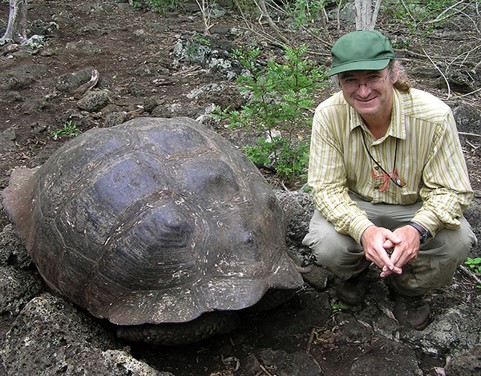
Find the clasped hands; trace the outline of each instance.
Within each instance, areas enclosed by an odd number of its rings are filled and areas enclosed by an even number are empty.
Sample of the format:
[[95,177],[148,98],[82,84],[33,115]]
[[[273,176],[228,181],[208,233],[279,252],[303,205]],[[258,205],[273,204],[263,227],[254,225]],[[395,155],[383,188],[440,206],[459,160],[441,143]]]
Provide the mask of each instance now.
[[381,270],[380,277],[384,278],[392,274],[402,274],[402,267],[409,261],[417,257],[420,247],[420,239],[418,231],[411,226],[407,225],[392,231],[382,227],[372,226],[368,227],[363,233],[361,239],[366,259],[376,264]]

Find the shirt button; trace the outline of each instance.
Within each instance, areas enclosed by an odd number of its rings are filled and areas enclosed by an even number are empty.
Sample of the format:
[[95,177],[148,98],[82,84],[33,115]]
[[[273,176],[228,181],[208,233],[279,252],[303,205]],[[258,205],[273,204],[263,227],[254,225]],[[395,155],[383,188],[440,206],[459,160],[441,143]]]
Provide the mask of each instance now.
[[378,168],[380,167],[376,166],[374,168],[376,171],[380,169]]

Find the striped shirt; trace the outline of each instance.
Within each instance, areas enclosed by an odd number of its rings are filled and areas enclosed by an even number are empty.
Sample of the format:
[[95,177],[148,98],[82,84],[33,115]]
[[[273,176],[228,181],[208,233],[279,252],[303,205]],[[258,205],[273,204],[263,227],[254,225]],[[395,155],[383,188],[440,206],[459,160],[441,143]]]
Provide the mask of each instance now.
[[[348,194],[352,193],[374,204],[392,204],[409,205],[422,200],[423,204],[412,220],[427,228],[433,237],[441,228],[456,229],[460,226],[459,219],[463,211],[469,204],[473,196],[454,118],[449,107],[431,94],[411,88],[410,93],[402,93],[394,89],[391,123],[385,135],[377,141],[368,130],[359,114],[347,104],[341,91],[317,106],[313,121],[308,179],[316,206],[323,216],[333,224],[339,233],[350,235],[359,243],[363,231],[373,224]],[[399,187],[386,177],[382,169],[391,174],[396,169],[403,187]],[[397,175],[390,174],[396,181]]]

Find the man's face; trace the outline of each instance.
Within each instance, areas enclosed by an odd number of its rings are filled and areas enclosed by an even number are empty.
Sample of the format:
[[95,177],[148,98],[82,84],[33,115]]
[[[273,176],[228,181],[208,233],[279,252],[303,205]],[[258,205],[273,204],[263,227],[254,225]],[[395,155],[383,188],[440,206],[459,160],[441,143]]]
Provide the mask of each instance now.
[[390,70],[387,68],[380,71],[352,71],[340,73],[339,78],[340,83],[345,100],[364,118],[372,118],[376,116],[385,116],[390,115],[392,107],[393,86],[393,82],[390,76]]

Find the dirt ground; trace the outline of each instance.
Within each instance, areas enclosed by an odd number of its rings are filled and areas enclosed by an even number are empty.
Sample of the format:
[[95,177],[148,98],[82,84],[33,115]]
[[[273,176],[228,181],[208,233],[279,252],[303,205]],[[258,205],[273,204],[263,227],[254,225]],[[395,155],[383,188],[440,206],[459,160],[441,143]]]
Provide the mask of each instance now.
[[[111,106],[132,115],[149,115],[149,109],[189,102],[185,95],[193,89],[211,83],[228,81],[224,73],[193,63],[174,66],[174,47],[177,40],[203,36],[204,28],[200,12],[195,2],[187,2],[182,11],[160,15],[146,9],[134,9],[122,1],[87,1],[79,3],[59,0],[29,1],[29,34],[47,35],[45,45],[33,54],[5,46],[0,49],[1,72],[8,72],[0,75],[0,132],[4,141],[0,146],[0,188],[6,187],[11,169],[22,164],[28,167],[40,165],[69,137],[63,136],[56,139],[51,135],[72,120],[80,132],[104,125],[107,111],[85,112],[78,107],[78,99],[74,93],[59,90],[58,77],[94,67],[99,73],[99,81],[95,89],[109,89]],[[472,30],[472,24],[456,25],[470,30],[447,29],[430,38],[405,34],[388,24],[379,25],[389,30],[400,59],[412,74],[413,85],[437,94],[453,106],[461,100],[478,110],[481,109],[479,94],[447,96],[446,89],[439,89],[440,79],[432,76],[433,65],[429,59],[438,58],[444,64],[451,64],[454,71],[456,56],[450,62],[447,57],[466,40],[472,42],[474,52],[468,58],[479,61],[475,54],[479,34]],[[243,29],[243,20],[232,10],[215,20],[208,40],[228,50],[241,44],[251,43],[255,39],[262,48],[264,57],[274,56],[282,53],[274,38],[266,39],[265,35],[273,34],[264,22],[258,31],[233,34],[229,30],[233,28]],[[316,39],[305,33],[286,33],[297,42],[312,46],[310,58],[321,64],[328,64],[330,46],[340,33],[352,30],[352,26],[334,23]],[[474,188],[479,193],[481,184],[477,166],[479,136],[472,138],[462,137]],[[4,16],[0,21],[0,33],[5,29],[8,4],[0,2],[0,14]],[[222,134],[232,141],[241,145],[246,141],[236,132]],[[211,101],[224,108],[231,103],[220,95]],[[85,51],[83,46],[94,43],[93,51]],[[322,92],[316,100],[323,100],[330,93]],[[69,47],[73,42],[81,46],[74,49]],[[4,216],[0,220],[1,228],[6,224]],[[481,128],[478,124],[474,133],[481,133]],[[403,48],[407,43],[411,49]]]
[[[16,166],[39,166],[69,138],[64,136],[54,139],[51,134],[73,120],[81,132],[105,123],[106,112],[86,112],[78,107],[78,100],[73,93],[58,90],[58,78],[65,74],[95,67],[100,77],[97,88],[110,90],[111,105],[132,116],[149,114],[152,108],[188,102],[186,94],[192,90],[210,83],[227,81],[223,73],[195,64],[173,66],[173,48],[179,39],[203,35],[204,27],[195,2],[188,3],[183,11],[160,15],[147,10],[134,9],[119,1],[101,1],[31,0],[28,7],[29,27],[32,33],[48,34],[45,45],[34,54],[4,47],[0,48],[0,136],[0,190],[7,185],[10,172]],[[153,363],[160,362],[159,369],[168,370],[177,375],[229,375],[237,360],[229,356],[233,346],[243,347],[243,353],[248,354],[253,343],[244,339],[250,335],[255,335],[256,327],[269,318],[255,318],[253,326],[244,328],[244,335],[238,335],[235,339],[245,343],[235,343],[227,337],[195,345],[162,350],[162,356],[150,349],[141,347],[133,348],[134,354]],[[268,347],[283,341],[291,350],[297,346],[303,351],[310,347],[310,354],[322,364],[326,375],[347,375],[351,361],[363,352],[356,341],[344,343],[344,350],[339,352],[339,345],[324,333],[335,327],[340,315],[330,317],[319,317],[319,323],[313,323],[312,318],[299,317],[294,321],[303,326],[269,339],[258,339],[254,343]],[[424,48],[435,56],[448,56],[453,47],[473,38],[467,22],[466,26],[469,30],[446,30],[446,37],[416,38],[391,28],[391,34],[397,38],[398,51],[404,64],[415,71],[414,84],[446,98],[446,90],[438,87],[437,81],[426,74],[432,71],[432,63],[423,52]],[[248,39],[257,39],[259,44],[273,55],[279,54],[280,48],[259,33],[239,34],[228,33],[233,26],[244,27],[243,20],[230,11],[226,15],[215,20],[211,38],[227,45],[246,43]],[[307,34],[291,35],[299,43],[303,42],[316,47],[310,57],[321,64],[327,62],[330,43],[344,30],[352,30],[352,25],[339,27],[333,22],[326,34],[314,39]],[[481,191],[481,179],[479,169],[479,134],[462,138],[472,183],[478,197]],[[328,294],[307,291],[290,304],[293,309],[304,299],[318,301],[320,313],[328,304]],[[92,54],[66,48],[69,43],[91,41],[100,49]],[[462,100],[481,111],[479,93],[463,97],[453,96],[447,100],[452,105]],[[425,357],[423,365],[426,374],[433,374],[434,366],[443,366],[442,359]],[[4,31],[9,4],[0,1],[0,35]],[[0,229],[9,222],[2,210],[0,217]],[[279,321],[285,320],[289,312],[288,306]],[[239,136],[224,134],[232,140],[239,140]],[[258,29],[270,32],[264,23]],[[410,52],[403,46],[410,40]],[[222,105],[223,98],[216,98],[217,104]],[[319,101],[327,93],[319,93]],[[302,339],[296,336],[303,330]],[[455,33],[459,38],[451,38]],[[267,368],[264,375],[270,374]]]

